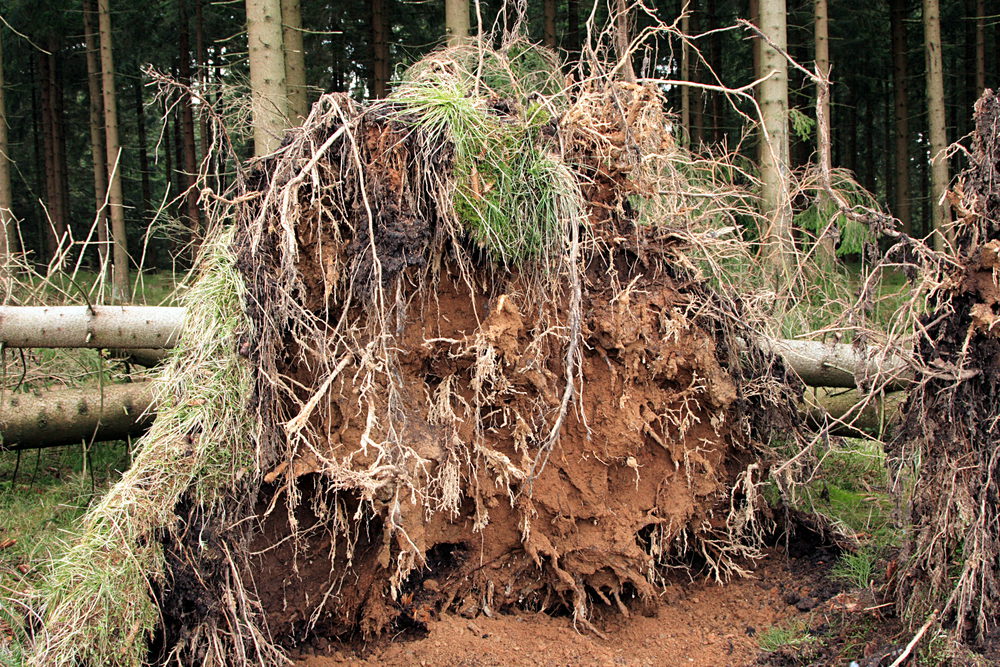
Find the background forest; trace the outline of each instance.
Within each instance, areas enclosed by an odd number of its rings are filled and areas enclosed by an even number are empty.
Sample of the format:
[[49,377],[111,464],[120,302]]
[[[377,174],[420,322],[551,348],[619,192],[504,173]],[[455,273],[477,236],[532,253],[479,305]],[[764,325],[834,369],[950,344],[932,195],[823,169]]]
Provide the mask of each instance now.
[[[245,3],[201,0],[109,1],[114,88],[125,226],[133,267],[169,269],[189,238],[183,228],[197,229],[197,207],[178,195],[189,188],[211,140],[209,123],[197,114],[201,95],[224,110],[238,153],[249,156],[248,76]],[[44,266],[53,259],[59,237],[68,233],[77,241],[87,238],[103,195],[106,124],[101,87],[97,0],[8,1],[3,3],[5,117],[11,173],[10,206],[29,259]],[[832,90],[831,121],[833,166],[845,169],[919,237],[930,230],[932,201],[922,4],[911,0],[859,3],[831,0],[828,7]],[[442,3],[383,0],[344,3],[309,0],[287,16],[301,15],[301,26],[285,27],[301,36],[307,99],[313,101],[323,92],[345,92],[359,99],[384,95],[395,74],[445,40]],[[651,5],[665,21],[688,10],[681,27],[694,36],[703,60],[661,37],[643,44],[634,61],[638,72],[662,78],[714,83],[709,67],[727,87],[741,87],[755,79],[755,41],[747,31],[714,31],[756,14],[756,1],[703,0],[699,2],[656,2]],[[998,76],[997,39],[1000,19],[987,13],[985,0],[968,0],[941,4],[941,27],[947,143],[955,141],[970,132],[971,106],[981,90]],[[669,93],[685,142],[738,153],[754,163],[756,139],[722,93],[673,86]],[[528,2],[530,38],[559,49],[571,63],[578,52],[590,8],[578,0]],[[793,68],[789,76],[792,169],[807,164],[815,152],[815,86]],[[800,63],[811,64],[815,55],[814,14],[817,2],[788,2],[788,52]],[[196,95],[158,94],[154,75],[191,83]],[[494,24],[500,3],[490,1],[476,7],[485,25]],[[84,261],[96,267],[95,242]],[[639,35],[644,15],[639,11],[633,31]],[[955,155],[949,173],[961,168],[961,155]],[[225,165],[210,165],[208,170],[225,171]]]

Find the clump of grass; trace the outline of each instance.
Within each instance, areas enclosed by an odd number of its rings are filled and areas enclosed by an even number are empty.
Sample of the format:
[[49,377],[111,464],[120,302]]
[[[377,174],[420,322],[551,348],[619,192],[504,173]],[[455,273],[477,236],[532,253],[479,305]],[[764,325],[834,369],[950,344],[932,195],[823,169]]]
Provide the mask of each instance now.
[[220,501],[253,462],[252,438],[243,400],[249,395],[251,372],[245,360],[237,354],[237,336],[248,327],[243,311],[243,286],[229,249],[231,233],[223,233],[205,247],[203,275],[183,300],[188,312],[185,329],[160,380],[158,419],[142,441],[133,465],[83,519],[79,540],[51,564],[51,569],[40,588],[38,611],[44,623],[44,634],[34,639],[29,665],[141,665],[145,661],[148,642],[160,616],[152,596],[153,583],[162,580],[165,564],[159,536],[176,522],[175,509],[182,496],[191,493],[194,501],[210,509]]
[[[467,233],[493,259],[509,266],[540,256],[565,238],[567,204],[580,200],[576,180],[546,146],[542,130],[553,117],[553,111],[563,105],[561,79],[556,59],[542,48],[526,44],[516,44],[504,51],[480,50],[473,46],[450,48],[410,69],[391,98],[398,119],[442,138],[455,146],[453,206],[455,213]],[[571,211],[576,220],[580,213]]]
[[763,650],[770,653],[787,650],[800,650],[821,645],[823,641],[818,637],[810,633],[809,629],[805,623],[794,621],[789,623],[775,625],[762,632],[758,640],[758,646]]
[[878,549],[871,545],[867,545],[854,552],[849,552],[842,554],[831,570],[831,576],[846,583],[855,588],[862,589],[870,588],[874,583],[879,573],[879,563],[880,555]]

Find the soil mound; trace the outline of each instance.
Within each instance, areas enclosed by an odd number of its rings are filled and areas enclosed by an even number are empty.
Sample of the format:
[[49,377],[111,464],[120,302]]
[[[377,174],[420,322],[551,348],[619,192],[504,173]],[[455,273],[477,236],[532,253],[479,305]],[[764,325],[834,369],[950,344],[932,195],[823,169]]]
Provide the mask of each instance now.
[[[370,635],[425,622],[444,609],[472,616],[514,609],[569,612],[585,628],[594,603],[626,612],[634,600],[651,600],[667,569],[686,566],[722,581],[744,570],[758,554],[763,524],[758,487],[769,465],[764,446],[773,428],[791,426],[795,408],[781,366],[755,348],[738,358],[738,340],[752,340],[741,305],[709,289],[693,270],[684,228],[649,219],[648,206],[676,174],[656,154],[675,151],[656,91],[618,82],[561,101],[563,113],[529,121],[532,97],[503,78],[466,108],[468,91],[449,102],[448,123],[435,124],[422,95],[463,81],[477,61],[476,50],[442,52],[386,103],[362,109],[335,95],[322,99],[310,122],[255,184],[261,196],[244,212],[236,243],[257,336],[247,340],[249,357],[259,370],[256,405],[270,452],[263,501],[271,512],[251,543],[257,595],[271,631],[280,637]],[[488,55],[507,73],[545,53],[513,50]],[[492,129],[479,144],[459,134],[465,112]],[[504,167],[519,162],[527,184],[508,182]],[[275,510],[278,496],[287,498],[287,511]]]
[[[568,86],[556,60],[544,50],[510,38],[500,51],[479,43],[440,51],[412,68],[389,99],[361,106],[338,94],[321,97],[304,125],[218,206],[231,214],[205,248],[200,277],[187,296],[186,328],[161,381],[160,413],[131,470],[88,516],[84,536],[53,572],[35,664],[139,664],[147,658],[190,664],[280,664],[287,648],[312,635],[368,637],[420,627],[446,609],[471,617],[511,610],[569,613],[578,628],[591,629],[595,606],[626,615],[654,597],[669,571],[682,568],[723,581],[753,565],[767,520],[759,488],[769,469],[771,434],[794,435],[797,393],[777,359],[755,346],[754,314],[731,292],[712,288],[705,277],[747,254],[733,221],[740,211],[731,182],[716,190],[719,169],[703,173],[673,141],[660,90],[620,82],[596,61],[582,84]],[[126,583],[105,587],[109,571]]]

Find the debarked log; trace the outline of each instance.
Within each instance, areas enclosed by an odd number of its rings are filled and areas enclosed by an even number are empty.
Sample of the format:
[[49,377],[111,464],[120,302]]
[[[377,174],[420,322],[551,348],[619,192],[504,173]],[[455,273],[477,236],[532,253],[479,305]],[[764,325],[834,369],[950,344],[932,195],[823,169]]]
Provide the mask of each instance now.
[[4,393],[0,399],[0,450],[29,449],[122,439],[140,435],[147,429],[155,417],[152,381],[96,387],[48,390],[31,393]]

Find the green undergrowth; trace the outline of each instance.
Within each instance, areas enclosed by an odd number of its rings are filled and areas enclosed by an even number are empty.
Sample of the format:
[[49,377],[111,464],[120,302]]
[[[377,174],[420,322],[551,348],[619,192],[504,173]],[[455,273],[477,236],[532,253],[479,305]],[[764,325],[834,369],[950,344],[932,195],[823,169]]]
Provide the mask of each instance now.
[[0,545],[5,545],[0,550],[0,665],[21,665],[27,640],[23,631],[26,608],[24,603],[35,595],[47,571],[46,564],[62,555],[76,535],[78,521],[93,499],[103,493],[129,464],[129,444],[124,442],[97,443],[85,452],[82,447],[65,447],[22,452],[0,452]]
[[542,131],[565,104],[557,59],[540,47],[516,44],[503,53],[469,46],[450,49],[409,69],[390,98],[399,120],[445,138],[455,147],[453,208],[466,233],[494,260],[509,266],[540,257],[564,242],[567,221],[579,218],[578,184],[563,163],[549,150]]
[[771,653],[782,651],[789,651],[801,655],[821,645],[822,640],[811,632],[807,623],[799,618],[769,627],[761,633],[758,639],[758,646],[764,651]]
[[93,505],[78,525],[79,538],[60,556],[54,559],[38,591],[36,608],[44,624],[44,634],[35,638],[29,665],[142,665],[148,641],[158,623],[158,611],[151,596],[152,584],[164,576],[164,556],[158,536],[173,525],[175,507],[184,496],[212,511],[254,463],[244,399],[249,395],[251,373],[245,360],[237,354],[237,334],[247,326],[242,307],[243,287],[230,250],[230,233],[225,233],[207,245],[202,275],[181,303],[188,309],[185,329],[161,377],[158,417],[149,433],[139,443],[133,464],[104,496]]
[[[56,271],[45,277],[29,274],[23,277],[24,284],[20,286],[19,290],[30,294],[29,305],[46,304],[72,304],[76,305],[88,303],[96,304],[106,302],[105,294],[110,288],[105,279],[98,272],[91,270],[80,270],[75,272]],[[163,306],[175,306],[180,297],[178,293],[178,275],[168,271],[143,271],[130,275],[131,285],[129,302],[138,305]]]

